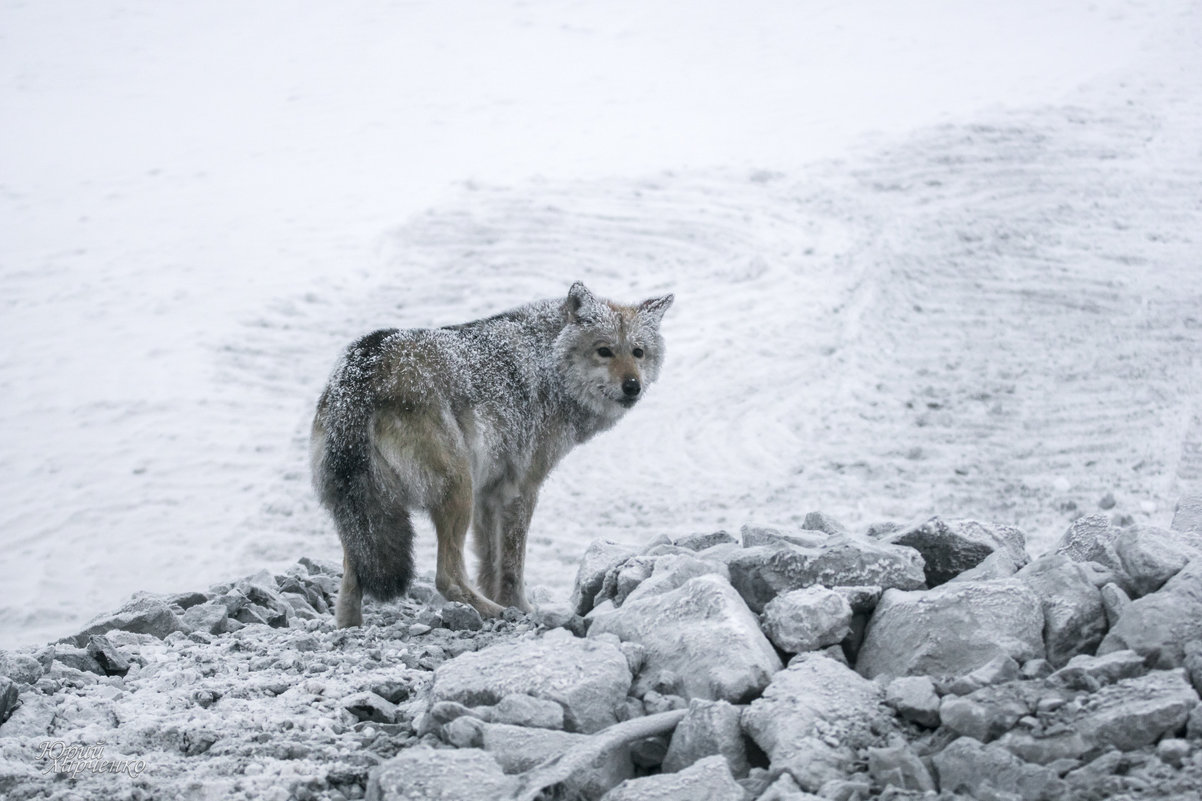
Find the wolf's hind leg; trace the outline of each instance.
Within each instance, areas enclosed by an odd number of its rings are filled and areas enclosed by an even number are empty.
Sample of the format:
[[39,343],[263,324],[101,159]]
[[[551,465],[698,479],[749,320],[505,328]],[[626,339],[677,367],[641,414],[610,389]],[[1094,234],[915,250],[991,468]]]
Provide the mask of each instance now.
[[343,565],[344,569],[342,581],[336,602],[336,625],[340,628],[362,625],[362,591],[355,572],[344,553]]
[[[472,512],[472,496],[470,480],[456,479],[448,483],[446,494],[442,501],[431,508],[431,517],[436,529],[438,545],[436,575],[436,588],[447,600],[470,604],[485,617],[498,617],[503,608],[477,594],[467,581],[463,550]],[[466,465],[459,475],[468,475]]]

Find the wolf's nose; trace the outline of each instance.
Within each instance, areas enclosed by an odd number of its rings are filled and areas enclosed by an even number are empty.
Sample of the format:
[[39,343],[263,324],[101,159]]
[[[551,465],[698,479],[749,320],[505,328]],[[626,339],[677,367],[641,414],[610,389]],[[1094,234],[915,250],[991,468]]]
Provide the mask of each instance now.
[[638,396],[641,390],[641,386],[638,378],[626,378],[622,383],[622,390],[625,395],[632,398]]

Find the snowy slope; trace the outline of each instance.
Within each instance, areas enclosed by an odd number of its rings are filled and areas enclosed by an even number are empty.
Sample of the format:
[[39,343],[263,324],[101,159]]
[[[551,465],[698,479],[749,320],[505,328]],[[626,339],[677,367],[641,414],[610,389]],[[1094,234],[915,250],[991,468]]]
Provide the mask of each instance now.
[[[686,9],[673,4],[419,4],[49,3],[0,5],[0,425],[0,537],[9,592],[0,604],[0,643],[23,644],[61,634],[134,590],[186,589],[308,554],[337,557],[337,543],[309,490],[304,448],[310,408],[340,347],[373,326],[447,325],[564,291],[575,278],[623,301],[670,289],[678,298],[664,325],[670,351],[662,383],[620,427],[571,455],[545,488],[531,535],[531,582],[561,595],[586,541],[598,535],[627,540],[757,522],[788,524],[819,507],[854,525],[940,513],[1019,523],[1038,547],[1112,491],[1122,514],[1163,523],[1178,491],[1202,477],[1202,266],[1197,255],[1202,222],[1202,16],[1187,3],[1012,3],[994,7],[933,1],[911,4],[759,3]],[[433,545],[426,528],[418,566],[433,569]]]

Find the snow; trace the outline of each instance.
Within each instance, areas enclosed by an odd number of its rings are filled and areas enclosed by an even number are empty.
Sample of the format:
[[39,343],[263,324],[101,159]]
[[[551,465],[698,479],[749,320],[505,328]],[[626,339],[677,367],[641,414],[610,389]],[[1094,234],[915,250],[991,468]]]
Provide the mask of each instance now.
[[[181,591],[310,555],[338,559],[337,541],[308,484],[305,441],[313,404],[341,347],[373,328],[453,324],[566,291],[573,279],[624,302],[673,291],[677,300],[663,322],[668,354],[660,381],[618,427],[570,455],[545,485],[531,534],[528,576],[545,597],[564,597],[585,544],[596,535],[631,541],[758,522],[794,525],[815,508],[853,525],[939,513],[1021,525],[1036,550],[1112,491],[1120,514],[1164,524],[1180,491],[1202,479],[1200,199],[1202,165],[1202,13],[1189,2],[920,2],[684,4],[660,3],[261,3],[50,2],[0,4],[0,543],[5,555],[0,644],[18,646],[65,634],[135,590]],[[418,570],[433,570],[432,534],[419,528]]]

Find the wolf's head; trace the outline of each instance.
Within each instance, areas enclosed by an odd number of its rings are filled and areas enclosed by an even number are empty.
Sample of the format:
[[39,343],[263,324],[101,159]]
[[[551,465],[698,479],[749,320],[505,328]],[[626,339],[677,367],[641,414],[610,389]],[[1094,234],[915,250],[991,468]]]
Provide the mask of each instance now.
[[572,285],[562,307],[566,324],[554,343],[557,365],[570,393],[579,403],[604,418],[615,419],[638,402],[647,386],[657,378],[664,353],[664,344],[659,329],[664,314],[673,301],[673,295],[652,298],[635,305],[625,306],[594,296],[581,282]]

